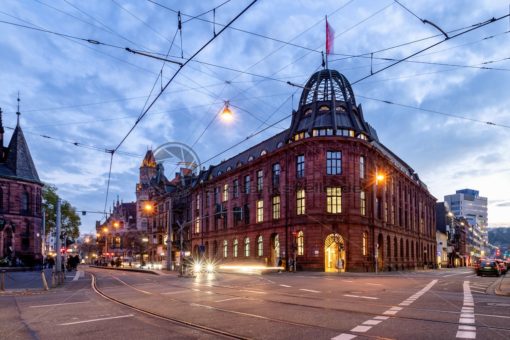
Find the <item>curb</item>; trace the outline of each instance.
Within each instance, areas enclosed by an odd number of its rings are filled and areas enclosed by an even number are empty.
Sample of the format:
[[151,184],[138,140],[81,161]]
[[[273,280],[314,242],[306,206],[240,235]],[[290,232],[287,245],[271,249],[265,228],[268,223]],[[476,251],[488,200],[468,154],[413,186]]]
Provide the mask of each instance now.
[[92,266],[91,264],[90,268],[95,268],[107,270],[111,270],[124,271],[133,272],[146,273],[156,275],[161,275],[161,274],[155,271],[151,270],[137,269],[119,268],[106,267],[98,266]]
[[50,293],[54,293],[54,289],[49,289],[51,290],[46,291],[43,289],[27,289],[25,290],[11,290],[1,291],[0,293],[0,297],[7,296],[24,296],[41,295]]

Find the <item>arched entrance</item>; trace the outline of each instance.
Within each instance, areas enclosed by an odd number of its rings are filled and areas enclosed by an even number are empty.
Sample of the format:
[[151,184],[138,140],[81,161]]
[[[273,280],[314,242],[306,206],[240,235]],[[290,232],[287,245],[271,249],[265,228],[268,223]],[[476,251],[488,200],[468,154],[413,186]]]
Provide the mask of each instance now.
[[270,242],[270,254],[269,265],[272,266],[277,266],[280,258],[280,243],[278,233],[277,235],[276,233],[271,235]]
[[325,272],[345,272],[346,264],[346,254],[344,241],[341,235],[337,234],[331,234],[326,237],[324,248]]

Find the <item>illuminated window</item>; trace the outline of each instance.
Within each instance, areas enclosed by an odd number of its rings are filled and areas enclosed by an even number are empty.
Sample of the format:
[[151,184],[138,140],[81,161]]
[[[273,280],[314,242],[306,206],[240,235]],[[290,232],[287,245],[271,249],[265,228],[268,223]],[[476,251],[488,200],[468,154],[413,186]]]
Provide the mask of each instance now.
[[341,174],[342,170],[342,155],[340,151],[327,151],[327,174],[330,175],[334,175]]
[[260,234],[257,239],[257,254],[259,257],[263,256],[263,238]]
[[365,232],[363,232],[362,243],[362,253],[365,257],[368,254],[367,249],[368,238],[368,234]]
[[361,215],[365,216],[366,214],[366,198],[365,191],[361,191],[360,194],[360,211]]
[[225,240],[223,242],[223,257],[226,258],[228,257],[228,242],[229,241]]
[[304,235],[303,231],[299,231],[297,238],[297,255],[304,255]]
[[272,211],[273,219],[275,219],[275,220],[280,218],[280,196],[273,196],[272,201]]
[[225,202],[228,201],[229,197],[227,196],[229,196],[228,189],[229,191],[229,186],[228,184],[224,184],[223,191],[223,200],[221,201]]
[[336,214],[337,213],[341,213],[341,188],[339,187],[328,187],[327,189],[326,187],[327,199],[327,212]]
[[263,200],[258,200],[257,203],[257,217],[256,219],[257,223],[262,222],[263,222],[264,218],[263,209]]
[[195,220],[195,232],[196,234],[200,233],[200,219],[198,215]]
[[296,199],[297,215],[301,215],[305,214],[305,193],[304,189],[302,189],[297,191]]
[[257,191],[260,192],[263,190],[263,170],[259,170],[258,172],[257,170]]
[[238,240],[236,239],[234,239],[233,244],[233,255],[234,257],[238,257]]
[[298,155],[296,158],[296,177],[299,178],[304,177],[305,165],[305,160],[304,155]]
[[244,240],[244,253],[245,257],[249,257],[250,255],[250,240],[247,236]]
[[196,197],[196,209],[199,210],[200,208],[200,197],[198,194]]
[[360,156],[359,161],[360,168],[360,172],[359,175],[361,179],[365,178],[365,158],[364,156]]

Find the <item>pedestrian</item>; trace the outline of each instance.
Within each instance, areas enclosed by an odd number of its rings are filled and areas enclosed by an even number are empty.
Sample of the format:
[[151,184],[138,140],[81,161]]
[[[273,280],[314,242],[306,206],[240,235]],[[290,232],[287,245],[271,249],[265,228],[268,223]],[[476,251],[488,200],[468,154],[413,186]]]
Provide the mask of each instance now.
[[282,259],[280,258],[278,258],[277,266],[278,268],[278,273],[281,273]]

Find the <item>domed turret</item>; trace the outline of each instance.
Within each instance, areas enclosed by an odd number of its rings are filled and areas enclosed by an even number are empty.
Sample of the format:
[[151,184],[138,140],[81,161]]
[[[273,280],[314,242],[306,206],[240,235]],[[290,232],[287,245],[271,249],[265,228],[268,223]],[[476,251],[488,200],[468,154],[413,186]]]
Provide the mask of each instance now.
[[356,100],[350,84],[345,76],[335,70],[324,69],[313,74],[308,81],[305,86],[300,99],[298,110],[293,115],[289,137],[296,140],[309,136],[330,136],[334,135],[352,137],[359,137],[365,139],[373,139],[377,140],[377,135],[375,131],[369,124],[364,121],[361,105],[356,106]]

